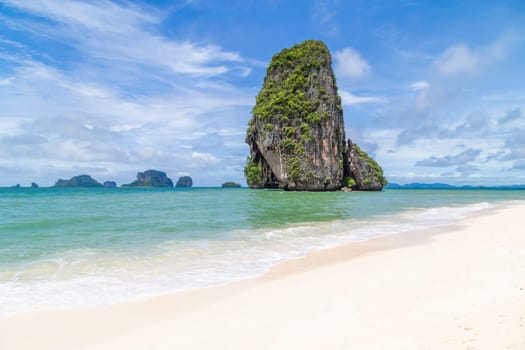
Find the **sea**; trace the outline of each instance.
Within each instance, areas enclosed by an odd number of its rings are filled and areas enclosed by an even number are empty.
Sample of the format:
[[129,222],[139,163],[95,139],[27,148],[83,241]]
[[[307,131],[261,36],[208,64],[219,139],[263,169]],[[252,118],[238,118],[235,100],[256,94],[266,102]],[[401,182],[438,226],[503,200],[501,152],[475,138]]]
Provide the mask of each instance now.
[[0,192],[0,317],[31,311],[79,307],[91,307],[125,302],[188,289],[219,285],[263,274],[280,261],[302,257],[311,251],[408,231],[458,223],[468,215],[518,203],[525,203],[525,190],[458,190],[388,189],[381,192],[292,192],[227,188],[160,189],[156,188],[103,188],[91,189],[69,188],[2,188]]

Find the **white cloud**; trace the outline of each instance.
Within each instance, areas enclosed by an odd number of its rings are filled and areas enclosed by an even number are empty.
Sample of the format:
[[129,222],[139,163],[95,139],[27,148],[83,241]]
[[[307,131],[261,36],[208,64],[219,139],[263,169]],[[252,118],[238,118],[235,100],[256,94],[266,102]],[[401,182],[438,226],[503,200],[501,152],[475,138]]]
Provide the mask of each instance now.
[[334,53],[335,63],[335,69],[338,76],[355,78],[358,77],[362,77],[370,73],[370,67],[366,60],[362,58],[358,52],[351,48],[347,47]]
[[[231,154],[245,154],[248,146],[235,142],[243,132],[256,93],[255,89],[231,85],[229,80],[246,77],[259,62],[244,59],[239,53],[225,50],[212,43],[197,43],[162,33],[164,13],[142,2],[98,0],[76,1],[37,0],[28,2],[17,0],[0,1],[3,6],[15,8],[18,16],[0,18],[14,32],[27,33],[58,48],[43,54],[36,49],[9,40],[10,51],[0,52],[0,62],[8,73],[0,78],[0,127],[0,153],[8,167],[10,157],[16,156],[19,170],[32,178],[25,179],[44,183],[57,178],[76,175],[73,171],[103,166],[118,183],[129,182],[137,171],[152,168],[188,173],[199,168],[199,173],[191,176],[210,186],[210,174],[224,168],[212,153],[227,146]],[[240,167],[239,157],[227,161],[224,167]],[[74,60],[68,61],[69,55],[61,56],[64,49],[73,54]],[[206,143],[198,134],[206,130]]]
[[[29,2],[21,0],[3,0],[2,2],[8,6],[16,7],[24,11],[30,12],[42,17],[51,18],[55,21],[97,30],[97,31],[116,32],[125,32],[130,30],[138,24],[145,22],[153,23],[158,22],[158,18],[150,13],[146,12],[141,12],[139,8],[131,4],[129,4],[125,7],[106,0],[93,0],[84,2],[67,0],[33,0]],[[116,20],[119,20],[119,25],[114,25]]]
[[188,41],[168,38],[154,31],[151,27],[162,23],[162,13],[145,5],[141,7],[128,2],[121,4],[106,0],[95,0],[83,2],[68,0],[37,0],[33,1],[4,0],[4,4],[30,13],[37,17],[47,18],[51,23],[39,21],[25,21],[23,26],[17,21],[16,28],[21,26],[37,35],[52,36],[66,41],[94,59],[118,61],[122,64],[132,64],[151,66],[164,69],[169,73],[211,76],[235,71],[240,75],[250,74],[249,67],[239,66],[243,59],[238,53],[226,51],[215,45],[198,45]]
[[[190,175],[200,185],[212,185],[220,179],[242,181],[242,168],[249,147],[243,143],[245,130],[260,78],[260,69],[268,64],[206,41],[206,36],[195,42],[181,36],[174,12],[163,12],[143,1],[97,0],[0,0],[1,7],[13,9],[8,16],[0,14],[0,21],[7,30],[0,35],[0,152],[4,168],[17,169],[11,173],[1,172],[4,184],[17,183],[12,179],[39,183],[72,176],[82,169],[106,169],[105,178],[128,184],[137,172],[154,167],[172,174]],[[359,143],[366,146],[376,144],[374,151],[387,173],[402,175],[413,170],[415,162],[427,159],[427,165],[453,161],[467,149],[480,149],[481,153],[468,165],[457,169],[456,174],[477,169],[486,174],[500,174],[502,169],[521,168],[524,157],[523,115],[511,111],[523,111],[523,92],[519,86],[507,86],[509,91],[484,90],[481,99],[479,87],[468,86],[459,79],[452,84],[446,78],[483,72],[489,65],[506,58],[515,39],[504,35],[497,40],[484,46],[462,44],[439,48],[436,55],[412,57],[397,54],[397,63],[386,57],[371,75],[367,52],[348,47],[334,53],[334,65],[339,81],[349,83],[339,90],[343,104],[361,112],[349,117],[348,127],[359,129]],[[330,35],[337,32],[338,0],[319,0],[314,2],[311,15],[318,26],[316,32]],[[417,167],[416,177],[440,179],[439,167]],[[470,114],[496,101],[502,105],[486,113]],[[177,11],[182,1],[166,5],[170,11]],[[243,79],[257,68],[253,80]],[[430,66],[430,75],[421,75]],[[424,45],[425,50],[435,50],[429,45]]]
[[410,88],[413,90],[417,91],[426,89],[431,85],[426,81],[417,81],[410,84]]
[[512,170],[525,170],[525,159],[520,159],[522,160],[518,160],[513,163]]
[[387,101],[386,99],[381,97],[363,96],[357,96],[349,92],[343,90],[339,90],[339,95],[341,96],[342,104],[347,106],[366,103],[386,103]]
[[468,162],[474,161],[480,154],[482,150],[476,149],[468,149],[458,154],[452,155],[448,155],[441,157],[432,156],[416,162],[415,164],[416,166],[437,167],[463,166],[466,166]]
[[0,118],[0,137],[5,136],[9,136],[16,135],[22,132],[24,128],[22,127],[23,125],[27,120],[21,120],[20,118],[8,117],[10,116],[0,114],[3,118]]
[[208,164],[217,164],[219,161],[220,160],[216,157],[208,153],[198,152],[192,152],[191,157],[194,159],[201,160]]
[[0,79],[0,86],[9,86],[14,84],[15,78],[13,77],[7,77],[9,78]]
[[[186,84],[182,88],[167,86],[151,95],[130,95],[120,91],[119,85],[111,85],[111,81],[99,81],[94,83],[81,71],[66,72],[36,61],[24,60],[18,62],[12,74],[16,83],[0,93],[0,103],[3,107],[0,113],[0,154],[8,167],[10,158],[16,157],[23,168],[15,174],[25,173],[27,178],[21,179],[20,175],[10,174],[21,182],[35,181],[42,185],[51,184],[58,178],[76,176],[75,169],[103,166],[109,170],[106,179],[112,179],[122,183],[130,182],[137,171],[149,168],[165,169],[170,172],[200,170],[191,176],[202,185],[212,185],[216,178],[208,175],[217,171],[223,171],[219,161],[209,151],[235,146],[229,151],[233,154],[247,153],[247,145],[234,143],[244,132],[255,91],[229,85],[223,81],[212,84],[200,84],[209,78],[185,79]],[[182,146],[192,148],[200,152],[177,155],[172,150],[180,150]],[[239,166],[243,161],[228,160],[228,166]],[[96,67],[91,67],[88,75],[98,73]],[[202,142],[201,132],[206,136],[206,143]],[[151,84],[150,79],[141,82]],[[131,80],[138,77],[130,75]]]
[[480,63],[480,59],[477,53],[473,52],[468,46],[462,45],[450,46],[433,62],[433,66],[437,71],[440,74],[447,76],[461,74],[470,74],[476,72]]
[[432,68],[441,76],[454,76],[474,74],[480,71],[482,68],[504,59],[512,47],[524,40],[520,36],[510,33],[505,33],[498,38],[493,42],[485,46],[473,48],[465,44],[458,44],[447,47],[442,54],[437,57],[432,64]]

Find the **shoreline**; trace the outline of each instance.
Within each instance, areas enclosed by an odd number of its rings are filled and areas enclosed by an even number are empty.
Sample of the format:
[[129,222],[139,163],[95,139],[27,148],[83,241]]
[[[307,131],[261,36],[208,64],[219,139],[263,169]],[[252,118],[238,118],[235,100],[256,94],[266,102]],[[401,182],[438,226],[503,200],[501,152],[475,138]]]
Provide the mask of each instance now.
[[[14,265],[0,272],[0,319],[25,312],[100,307],[121,303],[129,303],[176,292],[223,285],[264,275],[273,266],[284,261],[303,257],[310,252],[393,234],[456,223],[472,213],[495,207],[503,203],[474,202],[445,205],[426,206],[370,216],[358,214],[347,219],[293,222],[288,224],[256,228],[251,230],[231,228],[224,239],[213,240],[209,245],[205,240],[164,239],[161,243],[139,248],[136,253],[128,251],[123,254],[111,253],[116,244],[110,244],[107,251],[103,247],[86,248],[73,243],[71,248],[18,266]],[[90,223],[86,221],[83,228],[90,232]],[[35,242],[27,241],[33,249],[37,249]],[[131,240],[144,238],[134,235]],[[64,236],[63,239],[67,245],[68,236]],[[143,237],[149,236],[146,231]]]
[[[154,344],[160,349],[182,346],[189,348],[292,348],[316,348],[328,344],[327,348],[343,348],[360,343],[358,348],[421,349],[456,348],[461,344],[473,345],[472,349],[517,348],[525,345],[525,265],[519,257],[525,254],[525,237],[520,237],[519,214],[525,212],[524,204],[507,204],[469,215],[458,224],[395,234],[311,252],[304,257],[279,262],[262,276],[220,286],[194,289],[138,301],[103,307],[31,312],[0,319],[0,350],[23,349],[145,349]],[[493,285],[482,281],[487,277],[497,278],[498,274],[489,274],[490,266],[478,272],[475,263],[485,264],[481,256],[491,253],[489,248],[516,253],[500,257],[514,263],[503,267],[495,260],[496,267],[506,272],[503,296],[510,297],[510,311],[507,298],[501,315],[491,314],[481,319],[492,327],[507,323],[504,318],[517,322],[505,339],[512,343],[495,343],[486,339],[490,335],[477,332],[475,338],[469,315],[480,310],[473,309],[446,320],[429,318],[430,311],[415,313],[416,321],[403,315],[420,304],[406,300],[412,289],[420,287],[407,271],[431,282],[427,273],[434,273],[437,280],[444,279],[443,284],[435,286],[445,294],[462,300],[456,285],[447,283],[447,273],[459,273],[464,277],[470,277],[461,268],[463,257],[470,274],[478,276],[461,289],[477,289],[481,282],[485,287]],[[394,331],[403,333],[403,327],[397,326],[402,321],[415,328],[423,321],[434,323],[437,328],[448,328],[443,337],[436,337],[441,330],[429,331],[428,324],[410,337],[394,338],[382,345],[377,342],[383,337],[373,337],[369,332],[382,330],[381,334]],[[418,299],[424,300],[445,298],[438,305],[456,304],[456,309],[469,308],[457,300],[448,299],[424,287]],[[412,266],[413,256],[423,261],[436,259],[437,265]],[[498,236],[494,232],[503,222],[508,232]],[[200,331],[209,335],[209,343],[198,337]],[[382,276],[386,296],[378,292]],[[509,279],[515,278],[516,287],[509,288]],[[450,327],[450,323],[465,323],[464,327]],[[493,294],[480,296],[492,300],[498,293]],[[383,275],[385,270],[395,268],[392,274]],[[390,289],[403,291],[389,296]],[[431,305],[432,312],[440,311],[438,306]],[[360,325],[361,332],[351,331]],[[453,282],[466,284],[460,278]],[[483,306],[481,302],[473,305],[479,308]],[[380,321],[385,317],[393,323]],[[474,299],[464,299],[468,305]],[[387,296],[393,300],[382,300]]]

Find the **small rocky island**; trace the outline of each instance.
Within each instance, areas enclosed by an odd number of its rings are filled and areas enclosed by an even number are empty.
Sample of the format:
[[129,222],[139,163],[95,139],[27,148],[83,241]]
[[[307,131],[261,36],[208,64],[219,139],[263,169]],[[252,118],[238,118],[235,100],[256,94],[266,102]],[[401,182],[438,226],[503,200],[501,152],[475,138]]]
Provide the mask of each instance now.
[[248,185],[252,188],[276,188],[301,191],[330,191],[348,188],[355,190],[381,190],[386,183],[381,167],[355,144],[346,140],[342,106],[331,64],[331,57],[327,46],[321,41],[308,40],[289,49],[284,49],[273,57],[267,71],[263,86],[257,97],[247,132],[246,141],[250,148],[250,154],[245,167],[245,173]]
[[144,172],[137,173],[137,180],[129,184],[121,185],[127,187],[173,187],[173,183],[171,179],[167,177],[166,173],[161,171],[151,169]]
[[226,182],[221,185],[222,188],[240,188],[241,186],[241,184],[234,182],[228,181],[230,182]]
[[193,183],[193,181],[191,177],[189,176],[181,176],[176,183],[176,187],[192,187]]
[[79,176],[75,176],[68,180],[59,179],[55,184],[54,187],[60,188],[67,187],[103,187],[103,185],[88,175],[77,175]]
[[114,181],[106,181],[103,183],[103,187],[108,188],[116,188],[117,186],[116,182]]

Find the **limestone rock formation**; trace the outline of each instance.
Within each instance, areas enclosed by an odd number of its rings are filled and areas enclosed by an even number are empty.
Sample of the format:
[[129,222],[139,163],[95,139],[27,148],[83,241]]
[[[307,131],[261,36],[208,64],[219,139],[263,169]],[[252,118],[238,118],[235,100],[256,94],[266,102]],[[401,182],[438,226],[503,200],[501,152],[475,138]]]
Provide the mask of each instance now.
[[[341,99],[337,92],[336,82],[331,66],[331,56],[324,42],[309,40],[289,49],[285,49],[273,57],[267,71],[263,86],[257,97],[247,133],[246,141],[250,147],[250,154],[244,171],[250,188],[280,188],[289,190],[327,191],[336,190],[349,185],[354,189],[382,189],[372,185],[361,186],[373,181],[362,170],[364,165],[352,150],[347,148]],[[365,178],[353,179],[354,173]]]
[[343,183],[345,187],[369,191],[380,191],[386,183],[386,181],[381,168],[375,160],[369,157],[367,153],[363,151],[349,139],[348,142],[348,149],[345,164],[345,177]]
[[32,182],[31,187],[32,188],[39,188],[39,185],[34,182]]
[[128,187],[173,187],[173,183],[171,179],[167,177],[166,173],[164,172],[150,169],[142,173],[142,172],[137,173],[137,180],[129,184],[122,185]]
[[101,184],[88,175],[78,175],[80,176],[75,176],[68,180],[59,179],[55,184],[54,187],[102,187],[102,184]]
[[192,178],[189,176],[181,176],[176,183],[176,187],[192,187],[193,183]]
[[112,181],[106,181],[103,183],[103,187],[108,188],[116,188],[117,186],[116,182]]

